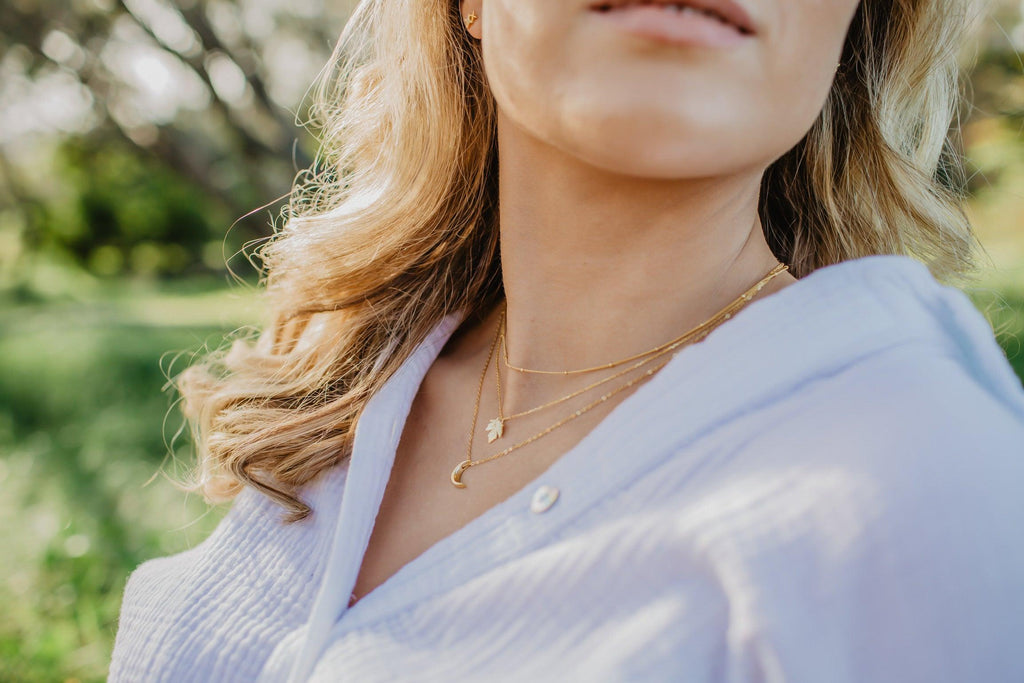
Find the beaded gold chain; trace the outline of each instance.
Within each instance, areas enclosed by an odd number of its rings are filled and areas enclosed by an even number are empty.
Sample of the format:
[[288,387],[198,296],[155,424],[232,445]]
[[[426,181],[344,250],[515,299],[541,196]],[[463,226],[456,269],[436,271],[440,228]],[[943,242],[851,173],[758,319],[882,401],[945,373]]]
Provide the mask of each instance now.
[[[671,357],[610,391],[538,433],[481,460],[472,460],[472,447],[476,432],[484,382],[504,325],[506,312],[503,310],[495,336],[490,346],[486,362],[479,379],[473,415],[473,420],[467,445],[466,458],[453,469],[450,479],[453,485],[459,488],[467,487],[461,480],[465,471],[471,467],[500,458],[539,439],[567,423],[577,418],[640,381],[649,377],[669,363],[679,352],[674,352]],[[574,374],[616,367],[632,360],[648,357],[640,366],[654,359],[655,352],[660,356],[687,341],[698,342],[744,307],[772,278],[787,269],[786,264],[779,264],[758,282],[706,321],[677,338],[643,353],[612,363],[574,371],[534,371],[512,367],[517,370],[542,374]],[[583,391],[594,388],[601,383],[596,383]],[[561,402],[564,398],[541,407]],[[626,370],[618,375],[626,374]]]
[[[500,368],[499,364],[495,363],[495,372],[498,407],[498,416],[488,422],[486,428],[489,444],[503,436],[505,423],[511,420],[529,415],[572,399],[602,385],[632,372],[679,347],[681,345],[695,338],[703,329],[699,327],[691,330],[684,336],[675,340],[671,344],[652,353],[626,368],[566,395],[544,404],[512,415],[504,415],[503,396]],[[501,318],[504,325],[504,312]]]

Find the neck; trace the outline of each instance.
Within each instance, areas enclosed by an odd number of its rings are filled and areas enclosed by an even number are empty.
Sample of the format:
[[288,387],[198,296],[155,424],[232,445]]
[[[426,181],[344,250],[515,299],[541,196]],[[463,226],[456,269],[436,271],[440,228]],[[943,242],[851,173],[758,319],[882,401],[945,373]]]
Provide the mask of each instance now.
[[[499,119],[501,257],[507,305],[509,359],[513,364],[540,369],[572,369],[605,363],[646,350],[701,324],[766,274],[778,262],[765,242],[757,210],[761,169],[724,177],[683,180],[662,180],[624,176],[596,168],[518,131],[507,120]],[[792,282],[793,277],[783,272],[761,292],[762,297]]]

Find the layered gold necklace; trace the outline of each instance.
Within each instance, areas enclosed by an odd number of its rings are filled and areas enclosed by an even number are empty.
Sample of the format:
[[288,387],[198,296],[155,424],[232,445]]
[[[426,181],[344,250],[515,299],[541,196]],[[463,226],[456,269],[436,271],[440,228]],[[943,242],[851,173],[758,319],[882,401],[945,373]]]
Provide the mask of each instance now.
[[[500,458],[539,439],[605,402],[610,398],[654,374],[674,358],[679,348],[685,344],[698,342],[744,307],[772,279],[789,268],[781,262],[759,281],[704,322],[676,338],[646,351],[609,363],[580,369],[555,371],[531,369],[515,366],[509,363],[505,326],[507,312],[503,310],[480,377],[473,414],[473,420],[467,445],[466,458],[455,467],[451,474],[451,483],[460,489],[466,486],[461,480],[463,473],[471,467]],[[671,357],[658,363],[578,409],[570,413],[538,433],[483,459],[473,460],[472,455],[484,382],[499,341],[501,342],[504,364],[510,370],[522,373],[549,375],[565,375],[589,373],[615,368],[633,362],[628,367],[554,400],[512,415],[504,415],[502,386],[499,365],[495,363],[496,386],[498,397],[498,416],[488,421],[486,429],[489,444],[504,436],[505,422],[533,414],[575,398],[612,381],[641,369],[645,366],[671,353]]]

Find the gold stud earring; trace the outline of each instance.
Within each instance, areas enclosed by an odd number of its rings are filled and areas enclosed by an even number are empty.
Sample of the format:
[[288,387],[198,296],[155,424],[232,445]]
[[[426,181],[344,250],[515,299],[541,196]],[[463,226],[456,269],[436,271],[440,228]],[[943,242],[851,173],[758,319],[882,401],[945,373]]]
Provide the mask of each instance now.
[[467,30],[470,29],[473,24],[477,21],[478,17],[475,12],[471,12],[468,16],[465,17],[465,26]]

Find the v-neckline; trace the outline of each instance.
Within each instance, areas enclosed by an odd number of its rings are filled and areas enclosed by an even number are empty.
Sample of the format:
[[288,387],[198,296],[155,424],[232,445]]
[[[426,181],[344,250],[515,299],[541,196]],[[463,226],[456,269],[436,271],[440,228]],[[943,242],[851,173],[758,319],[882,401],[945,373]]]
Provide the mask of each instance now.
[[[858,279],[873,271],[884,281],[897,273],[896,286],[931,278],[924,266],[904,256],[872,256],[825,267],[762,299],[755,300],[697,344],[685,346],[664,367],[608,413],[590,432],[519,490],[428,547],[354,604],[348,604],[387,485],[404,425],[425,374],[463,318],[462,311],[447,315],[367,404],[358,423],[330,555],[307,627],[306,639],[289,681],[305,680],[328,642],[342,633],[388,615],[427,594],[437,594],[546,541],[559,528],[618,488],[623,488],[664,459],[717,426],[777,392],[839,361],[848,365],[853,357],[864,357],[908,334],[908,325],[889,307],[879,306],[876,288],[850,288],[847,274],[859,270]],[[558,503],[542,515],[530,513],[530,497],[544,483],[561,489]],[[757,353],[762,347],[777,352],[780,336],[792,345],[785,353],[767,358]],[[629,452],[630,442],[640,430],[646,430],[642,452]],[[685,414],[687,426],[650,430],[650,424],[677,421]],[[458,563],[438,572],[452,556],[459,556]],[[850,324],[852,310],[861,316],[856,326]]]

